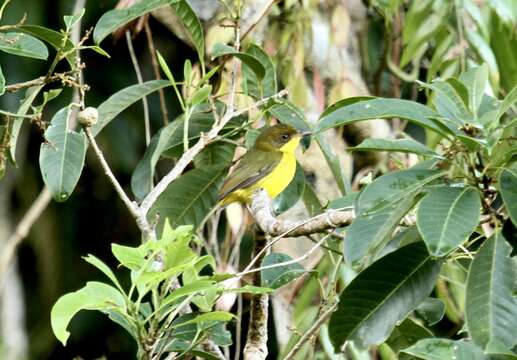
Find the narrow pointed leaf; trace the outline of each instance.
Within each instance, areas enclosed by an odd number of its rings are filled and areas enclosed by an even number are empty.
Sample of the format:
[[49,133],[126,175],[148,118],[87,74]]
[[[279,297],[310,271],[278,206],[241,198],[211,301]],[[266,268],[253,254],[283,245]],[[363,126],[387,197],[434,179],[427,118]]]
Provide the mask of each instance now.
[[12,32],[7,33],[0,33],[0,50],[10,54],[32,58],[46,60],[48,57],[48,50],[44,43],[34,37],[24,33]]
[[265,74],[263,79],[258,79],[253,70],[246,64],[243,65],[243,74],[246,80],[245,85],[248,94],[257,99],[274,95],[277,91],[277,83],[276,70],[272,60],[266,52],[258,45],[252,44],[247,48],[246,52],[254,57],[261,62],[265,70]]
[[506,168],[501,171],[499,178],[499,184],[501,195],[503,199],[505,206],[509,216],[513,223],[517,226],[517,166],[515,166],[510,168]]
[[248,53],[239,52],[234,48],[224,44],[220,43],[216,43],[212,49],[212,59],[222,56],[227,55],[235,56],[252,69],[252,70],[260,81],[265,77],[265,69],[261,62],[254,56]]
[[407,100],[376,98],[357,102],[337,108],[330,112],[325,112],[324,116],[320,117],[316,131],[321,132],[331,128],[348,124],[355,122],[380,118],[384,119],[397,118],[401,118],[444,135],[446,132],[431,119],[437,117],[437,113],[426,106],[418,103]]
[[425,246],[422,242],[416,242],[401,248],[383,257],[357,275],[341,294],[338,308],[333,314],[329,323],[329,331],[332,342],[337,350],[346,341],[352,341],[360,348],[364,349],[371,345],[383,343],[389,336],[396,324],[406,318],[430,293],[439,274],[441,262],[432,258],[428,253]]
[[51,311],[51,324],[54,334],[61,343],[65,345],[70,334],[66,329],[69,323],[78,311],[83,310],[102,310],[100,311],[117,310],[123,313],[125,312],[125,303],[124,298],[119,291],[111,286],[98,282],[88,282],[85,287],[75,292],[69,293],[62,296],[58,300],[54,305]]
[[482,244],[471,264],[467,280],[466,312],[467,327],[472,340],[479,346],[486,350],[495,344],[500,344],[509,349],[513,348],[517,343],[517,333],[514,328],[517,323],[517,282],[517,257],[509,257],[512,249],[500,232],[497,232]]
[[370,184],[359,194],[356,205],[356,213],[362,215],[380,208],[387,205],[397,202],[408,194],[418,190],[432,181],[445,175],[445,173],[437,170],[421,169],[410,169],[388,173],[376,179]]
[[411,153],[438,158],[443,158],[441,156],[421,143],[411,139],[378,139],[373,138],[364,140],[361,144],[349,149],[352,151],[383,151]]
[[113,119],[124,110],[144,97],[160,89],[171,85],[169,81],[165,80],[153,80],[140,84],[138,84],[127,87],[117,92],[111,96],[98,107],[99,118],[97,123],[91,128],[92,134],[95,136]]
[[417,212],[417,226],[419,231],[431,254],[435,256],[443,256],[454,250],[458,246],[462,244],[472,234],[479,222],[481,207],[481,202],[477,190],[471,187],[458,188],[446,187],[438,187],[440,188],[431,189],[419,204]]
[[96,257],[90,254],[87,256],[82,258],[84,259],[84,260],[92,265],[105,274],[121,292],[123,291],[121,286],[113,272],[106,264]]
[[161,7],[175,3],[180,0],[148,0],[146,1],[139,2],[127,8],[110,10],[102,15],[95,26],[93,37],[95,43],[99,43],[106,37],[115,30],[133,20]]
[[447,339],[434,338],[430,339],[424,339],[419,341],[410,347],[402,350],[402,352],[424,360],[443,360],[447,359],[462,360],[488,360],[488,357],[485,356],[482,350],[473,344],[462,340],[456,341]]
[[172,226],[175,227],[179,225],[190,224],[196,228],[216,203],[219,195],[219,189],[223,179],[227,172],[227,167],[218,165],[220,166],[208,166],[191,170],[181,176],[170,184],[166,189],[159,197],[151,209],[148,215],[149,219],[154,219],[158,213],[162,224],[168,218]]
[[61,202],[67,200],[73,191],[80,177],[84,163],[86,148],[86,139],[84,133],[79,133],[75,132],[69,128],[70,116],[71,111],[70,107],[66,107],[57,112],[51,121],[50,125],[45,132],[45,142],[41,144],[39,161],[41,173],[44,181],[52,194],[55,201]]
[[203,30],[202,26],[196,14],[186,0],[180,0],[172,3],[172,7],[180,19],[182,23],[188,31],[196,49],[200,62],[204,63],[205,46]]
[[75,52],[69,50],[73,49],[74,45],[68,38],[65,42],[63,38],[65,36],[61,33],[41,26],[35,25],[25,25],[19,25],[16,30],[33,36],[41,40],[46,42],[52,46],[56,50],[61,50],[65,53],[67,53],[66,58],[69,64],[70,68],[75,69]]

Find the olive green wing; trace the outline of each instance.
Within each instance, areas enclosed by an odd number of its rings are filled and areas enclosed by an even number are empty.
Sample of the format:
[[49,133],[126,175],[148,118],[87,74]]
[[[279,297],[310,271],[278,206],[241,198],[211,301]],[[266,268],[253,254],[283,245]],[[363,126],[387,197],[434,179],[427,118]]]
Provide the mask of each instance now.
[[220,191],[219,200],[223,199],[231,193],[237,190],[249,187],[256,183],[270,173],[280,162],[283,154],[279,152],[267,152],[253,149],[249,151],[240,159],[235,168],[228,178],[227,178]]

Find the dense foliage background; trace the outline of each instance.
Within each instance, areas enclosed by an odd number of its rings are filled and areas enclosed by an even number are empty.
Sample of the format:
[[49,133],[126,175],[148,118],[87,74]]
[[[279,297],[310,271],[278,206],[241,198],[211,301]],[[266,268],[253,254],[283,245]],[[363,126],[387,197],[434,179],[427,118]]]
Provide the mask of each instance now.
[[[288,102],[270,102],[243,115],[256,123],[227,136],[228,144],[243,143],[248,147],[263,122],[279,121],[320,130],[304,153],[299,153],[300,170],[289,192],[273,206],[287,220],[305,219],[329,208],[355,207],[356,217],[345,234],[328,241],[319,234],[312,236],[340,254],[320,248],[301,263],[305,267],[289,266],[279,284],[261,284],[274,288],[305,275],[271,295],[268,350],[271,358],[285,356],[322,313],[333,305],[342,290],[341,304],[349,304],[361,297],[361,283],[347,287],[360,270],[368,289],[379,289],[380,293],[366,296],[363,302],[379,296],[386,311],[363,317],[354,330],[339,327],[351,323],[344,305],[316,333],[316,338],[304,343],[296,358],[425,358],[434,352],[441,358],[475,359],[487,356],[514,359],[517,341],[510,325],[471,316],[470,328],[464,327],[469,305],[467,269],[476,261],[479,283],[500,281],[493,289],[504,319],[517,319],[516,291],[517,265],[509,253],[516,243],[515,187],[517,183],[515,166],[517,58],[517,4],[510,0],[472,1],[468,0],[380,1],[191,1],[203,27],[207,71],[219,65],[209,83],[213,95],[231,92],[232,52],[216,43],[235,44],[231,16],[239,13],[243,49],[260,61],[258,65],[240,55],[243,76],[237,79],[248,86],[238,92],[236,107],[243,108],[279,89],[288,89]],[[141,243],[141,232],[105,176],[93,151],[89,150],[77,185],[67,202],[50,202],[16,249],[15,262],[6,276],[2,298],[2,350],[7,358],[61,359],[75,357],[121,359],[134,358],[139,347],[128,334],[101,312],[80,311],[69,326],[71,335],[65,348],[59,343],[50,327],[50,310],[61,295],[82,288],[87,281],[106,281],[106,277],[80,258],[90,253],[110,266],[126,290],[132,284],[127,269],[140,269],[112,251],[111,243],[135,247]],[[63,87],[63,91],[43,108],[42,117],[24,122],[17,144],[15,168],[2,147],[0,171],[7,169],[0,185],[0,241],[5,243],[44,186],[38,159],[45,129],[58,111],[71,103],[74,89],[57,82],[45,86],[46,91]],[[96,139],[117,178],[127,192],[137,195],[146,185],[134,186],[132,176],[146,150],[143,104],[138,100],[101,131]],[[123,30],[99,44],[109,57],[87,48],[81,51],[87,106],[97,107],[118,91],[138,82]],[[193,66],[193,79],[201,78],[196,38],[170,10],[145,16],[154,44],[177,82],[185,80],[187,59]],[[218,261],[213,268],[220,273],[242,271],[249,262],[253,244],[253,229],[231,221],[231,216],[249,225],[254,221],[238,210],[211,221],[197,234],[206,241],[212,231],[224,257],[240,244],[236,261]],[[19,23],[26,13],[24,24],[44,26],[54,30],[65,29],[63,15],[74,15],[74,1],[9,1],[0,22],[0,36],[11,30],[2,26]],[[48,61],[0,53],[0,65],[7,85],[24,82],[46,74],[56,50],[48,46]],[[134,49],[144,81],[156,79],[147,33],[138,22],[129,24]],[[274,264],[305,255],[314,245],[309,239],[284,240],[274,251],[281,254],[268,260]],[[115,8],[116,1],[86,1],[81,34],[96,25],[103,14]],[[164,126],[161,101],[155,92],[147,97],[152,136]],[[170,122],[182,114],[183,107],[171,85],[163,89]],[[0,99],[0,109],[16,114],[24,91],[6,92]],[[182,152],[181,141],[175,154],[157,163],[156,180],[166,174]],[[420,344],[408,352],[398,352],[425,337],[469,342]],[[242,345],[245,341],[251,294],[243,294]],[[398,301],[382,291],[381,280],[403,290]],[[234,359],[236,320],[226,324],[234,340],[228,351]],[[480,306],[494,302],[494,294],[479,292]],[[185,223],[198,225],[204,216],[204,208]],[[354,340],[340,356],[332,353],[346,340]],[[224,310],[237,313],[238,302],[225,294],[230,306]],[[180,86],[183,101],[193,101],[193,92]],[[452,218],[456,216],[438,239],[433,232]],[[401,303],[400,298],[411,298],[413,303],[390,308],[389,301]],[[65,59],[57,64],[56,73],[69,71]],[[167,79],[167,67],[161,62],[160,77]],[[383,138],[388,142],[362,142],[370,138]],[[267,73],[262,83],[259,75],[261,65]],[[381,256],[403,245],[410,244],[378,260]],[[227,148],[216,152],[228,159]],[[482,266],[492,260],[497,269]],[[414,275],[416,285],[404,283]],[[190,238],[196,251],[203,247]],[[486,250],[475,256],[482,242]],[[94,45],[91,34],[84,44]],[[173,242],[182,236],[169,235]],[[229,104],[224,95],[217,99]]]

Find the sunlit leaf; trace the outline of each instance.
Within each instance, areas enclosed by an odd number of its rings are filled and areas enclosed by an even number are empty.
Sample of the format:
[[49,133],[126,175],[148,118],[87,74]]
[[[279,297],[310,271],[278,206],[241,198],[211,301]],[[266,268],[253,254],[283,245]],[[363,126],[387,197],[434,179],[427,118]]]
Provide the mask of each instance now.
[[421,155],[439,158],[443,158],[441,156],[421,143],[411,139],[382,139],[370,138],[372,139],[367,139],[358,145],[350,149],[350,151],[388,151],[409,153],[413,153]]
[[423,242],[416,242],[401,248],[383,257],[357,275],[343,291],[340,297],[338,309],[333,313],[329,323],[329,329],[330,337],[336,349],[340,348],[345,341],[353,341],[359,348],[364,349],[371,345],[383,343],[389,336],[396,324],[407,317],[430,293],[440,270],[441,263],[430,256]]
[[477,190],[469,186],[461,188],[459,187],[439,187],[434,189],[430,189],[428,193],[419,204],[417,212],[417,224],[419,231],[431,254],[435,256],[444,256],[453,250],[468,238],[475,229],[479,222],[481,207],[481,201]]
[[69,323],[78,311],[83,310],[102,310],[100,311],[116,310],[125,314],[126,306],[124,298],[120,292],[111,286],[98,282],[88,282],[85,287],[75,292],[66,294],[59,298],[51,310],[51,323],[52,329],[55,335],[62,344],[65,345],[70,334],[66,329]]
[[61,202],[67,200],[73,191],[79,179],[83,168],[86,150],[86,138],[84,134],[75,132],[70,128],[70,120],[71,108],[67,107],[58,111],[52,119],[50,125],[45,132],[45,141],[41,146],[40,151],[39,164],[43,179],[52,194],[54,200]]

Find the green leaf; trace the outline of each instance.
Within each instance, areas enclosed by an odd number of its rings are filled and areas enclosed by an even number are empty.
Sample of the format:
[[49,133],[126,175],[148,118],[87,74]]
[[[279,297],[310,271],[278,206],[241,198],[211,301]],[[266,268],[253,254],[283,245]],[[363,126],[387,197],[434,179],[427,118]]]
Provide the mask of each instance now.
[[59,32],[41,26],[33,25],[19,25],[16,30],[33,36],[50,44],[57,51],[61,50],[62,52],[67,54],[66,57],[67,61],[69,64],[70,68],[75,69],[75,52],[71,51],[74,47],[74,44],[67,38],[65,39],[63,34]]
[[205,85],[200,89],[195,92],[190,99],[191,105],[195,106],[203,102],[207,99],[210,94],[212,90],[212,86],[210,85]]
[[460,81],[465,85],[468,90],[469,94],[469,105],[470,109],[473,114],[477,114],[480,105],[483,99],[486,86],[488,82],[488,66],[484,64],[476,68],[471,69],[464,73],[460,77]]
[[2,71],[2,69],[0,66],[0,95],[3,95],[5,91],[5,78]]
[[180,0],[146,0],[148,1],[139,2],[129,7],[121,9],[113,9],[103,14],[95,26],[93,34],[94,42],[98,44],[111,33],[120,27],[135,19],[166,5],[172,5]]
[[184,0],[180,0],[172,3],[171,5],[174,10],[184,26],[188,31],[198,54],[199,60],[204,68],[205,46],[203,30],[202,26],[196,14],[189,5],[188,1]]
[[41,171],[44,182],[48,187],[55,201],[62,202],[68,199],[77,184],[83,168],[86,151],[86,139],[84,134],[72,131],[69,127],[71,108],[67,107],[60,110],[56,113],[51,121],[50,125],[45,132],[45,142],[41,144],[39,162]]
[[479,223],[481,208],[481,203],[478,191],[474,188],[468,186],[463,188],[455,187],[442,187],[431,189],[419,204],[417,212],[417,226],[419,231],[431,254],[438,257],[446,255],[467,240]]
[[98,111],[99,115],[97,123],[90,128],[94,137],[113,119],[124,110],[144,97],[158,90],[171,85],[169,81],[165,80],[152,80],[143,83],[130,86],[123,89],[110,96],[108,99],[98,106]]
[[424,169],[410,169],[398,171],[390,172],[376,179],[363,190],[358,196],[356,206],[356,213],[359,215],[366,215],[370,212],[387,205],[397,202],[408,194],[419,190],[428,183],[445,175],[443,171]]
[[411,153],[438,158],[444,158],[438,154],[421,143],[411,139],[381,139],[371,138],[365,140],[360,144],[350,149],[350,151],[389,151],[398,152]]
[[194,230],[198,226],[216,203],[219,195],[219,189],[223,179],[227,173],[226,167],[216,166],[208,166],[194,169],[187,172],[171,183],[159,197],[149,212],[148,219],[154,219],[158,214],[161,222],[168,218],[172,226],[176,226],[184,224],[190,224],[194,226]]
[[445,313],[445,305],[443,301],[437,298],[429,297],[416,308],[416,313],[430,326],[431,326],[439,322],[443,317]]
[[78,13],[71,16],[64,16],[64,21],[67,31],[71,29],[83,16],[85,12],[85,10],[83,7]]
[[186,321],[182,323],[173,325],[172,328],[176,327],[180,325],[194,324],[198,324],[203,322],[220,321],[229,321],[237,317],[231,313],[223,311],[213,311],[211,312],[201,314],[190,320]]
[[214,289],[216,282],[211,280],[201,279],[184,285],[178,288],[173,290],[168,296],[166,296],[162,303],[162,306],[165,306],[177,300],[189,295],[207,290]]
[[[395,327],[386,342],[395,353],[399,353],[399,351],[408,347],[412,345],[418,341],[425,338],[434,337],[431,331],[407,317],[403,322]],[[399,354],[399,359],[403,360],[406,358],[401,354]]]
[[498,118],[499,118],[510,109],[510,107],[514,105],[517,101],[517,84],[506,96],[501,103],[500,108],[499,106]]
[[84,260],[92,265],[105,274],[121,292],[122,293],[123,293],[123,289],[112,271],[106,264],[96,257],[90,254],[87,256],[82,258],[84,259]]
[[303,170],[299,164],[297,164],[295,175],[287,187],[274,199],[272,203],[273,209],[277,215],[286,211],[295,205],[301,197],[303,193],[305,186],[305,176]]
[[510,168],[506,168],[502,170],[499,176],[499,186],[502,198],[504,202],[507,211],[513,223],[517,226],[517,165]]
[[346,341],[354,341],[359,348],[363,349],[373,344],[379,344],[386,340],[396,324],[402,320],[422,302],[430,293],[439,274],[441,262],[434,259],[428,254],[425,245],[421,242],[416,242],[401,248],[383,257],[357,275],[341,294],[338,308],[333,314],[329,323],[329,331],[332,342],[337,350]]
[[322,132],[331,128],[348,124],[359,121],[381,118],[383,119],[396,118],[406,119],[410,122],[434,131],[439,134],[444,135],[447,133],[430,119],[438,115],[427,106],[407,100],[397,99],[393,99],[375,98],[361,101],[335,108],[332,112],[324,112],[324,115],[320,117],[316,130],[318,132]]
[[[25,99],[24,97],[19,108],[16,114],[21,116],[25,116],[30,108],[35,99],[43,87],[43,85],[32,87],[26,91]],[[10,135],[10,142],[9,140],[10,148],[10,156],[13,163],[16,164],[15,155],[16,155],[17,139],[22,125],[24,120],[22,117],[18,117],[13,120],[13,124],[11,128]]]
[[405,353],[416,357],[420,359],[429,360],[442,360],[446,359],[463,360],[489,360],[484,354],[483,351],[473,344],[462,340],[457,341],[446,339],[433,338],[431,339],[424,339],[417,342],[417,343],[406,349],[401,351]]
[[115,310],[125,314],[126,308],[125,301],[123,295],[117,290],[111,286],[98,282],[88,282],[85,287],[75,292],[66,294],[59,298],[51,310],[51,323],[52,329],[57,339],[65,346],[70,333],[66,329],[69,323],[76,313],[82,310],[98,310],[102,311]]
[[499,230],[482,244],[471,263],[467,280],[466,309],[465,313],[468,331],[474,343],[486,350],[499,343],[509,349],[513,348],[517,343],[517,335],[515,331],[515,325],[517,321],[517,281],[517,257],[510,257],[512,248],[505,240]]
[[[261,286],[275,289],[279,288],[296,279],[305,273],[306,271],[301,265],[297,263],[286,265],[284,265],[268,269],[261,270]],[[290,256],[280,253],[270,253],[262,260],[261,267],[265,267],[293,260]]]
[[379,253],[390,239],[393,232],[398,225],[400,221],[415,204],[415,192],[410,193],[406,193],[403,199],[396,203],[384,207],[372,213],[365,215],[358,215],[347,229],[344,244],[344,253],[346,261],[354,266],[359,265],[365,261],[365,255],[369,252],[375,255]]
[[246,82],[242,85],[246,85],[246,92],[251,96],[258,99],[272,96],[277,93],[277,81],[276,70],[272,60],[266,52],[259,46],[255,44],[251,44],[247,49],[246,52],[254,57],[261,62],[265,70],[265,74],[262,80],[258,79],[253,70],[246,64],[243,65],[242,71]]
[[219,165],[230,165],[234,157],[235,150],[236,146],[230,143],[222,142],[216,142],[209,145],[198,154],[194,159],[194,163],[196,167],[210,166]]
[[137,247],[133,247],[121,245],[115,243],[111,243],[111,249],[112,253],[122,266],[134,271],[138,271],[142,267],[145,260],[145,256],[148,254],[142,253],[141,248]]
[[359,192],[354,192],[342,197],[340,197],[330,201],[328,205],[328,208],[332,209],[353,208],[356,202],[357,197],[359,194]]
[[24,33],[10,32],[8,33],[0,33],[0,50],[14,55],[45,60],[48,58],[48,51],[44,43],[30,35]]
[[[311,131],[313,132],[313,136],[317,142],[322,152],[339,188],[342,193],[348,192],[350,186],[343,169],[338,158],[331,147],[322,134],[314,133],[312,125],[305,116],[303,112],[295,105],[287,101],[283,100],[267,108],[266,112],[278,119],[282,123],[287,124],[292,126],[301,132],[307,131]],[[308,142],[305,146],[308,147]],[[304,140],[302,139],[302,145]]]
[[239,52],[234,48],[229,46],[222,43],[216,43],[212,49],[212,59],[226,55],[230,55],[238,58],[250,68],[255,74],[259,80],[263,79],[265,75],[265,69],[261,62],[254,56],[248,53]]

